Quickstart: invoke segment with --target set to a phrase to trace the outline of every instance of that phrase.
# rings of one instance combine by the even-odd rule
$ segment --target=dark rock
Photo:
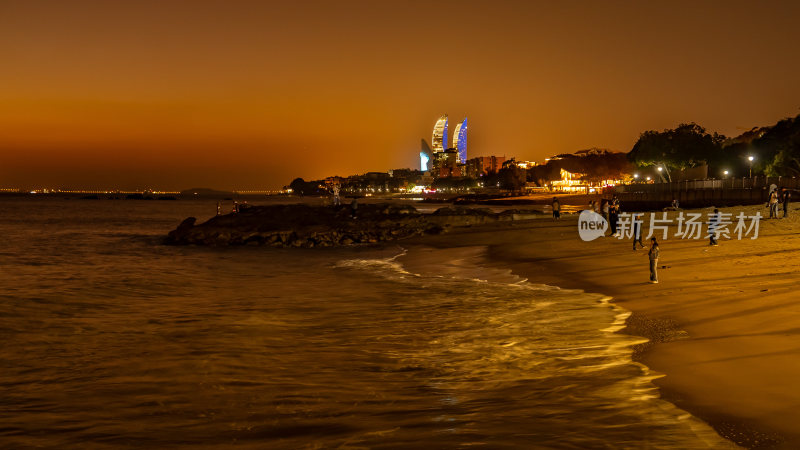
[[[190,217],[181,222],[181,223],[177,228],[169,233],[166,240],[166,243],[171,244],[176,244],[187,243],[189,242],[184,242],[190,230],[194,227],[196,220],[194,217]]]
[[[439,234],[451,227],[469,226],[501,220],[501,216],[484,209],[457,207],[442,208],[431,214],[421,214],[413,207],[406,205],[382,204],[367,204],[359,205],[357,220],[350,219],[349,208],[336,208],[293,204],[268,206],[252,206],[241,208],[239,212],[214,217],[197,226],[194,218],[187,219],[167,236],[166,242],[170,244],[233,245],[268,245],[278,247],[308,248],[383,242],[423,234]],[[518,212],[501,215],[503,220],[518,220]]]

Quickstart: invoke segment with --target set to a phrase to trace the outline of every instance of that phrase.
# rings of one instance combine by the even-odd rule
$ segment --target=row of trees
[[[710,174],[720,174],[727,169],[730,176],[746,176],[749,172],[750,166],[749,155],[754,157],[752,165],[753,173],[771,176],[800,176],[800,115],[793,118],[787,118],[770,127],[755,128],[735,138],[729,139],[718,133],[710,133],[703,127],[695,123],[681,124],[677,128],[660,131],[647,131],[643,132],[627,156],[629,161],[639,167],[663,165],[672,170],[693,168],[704,164],[708,165]]]

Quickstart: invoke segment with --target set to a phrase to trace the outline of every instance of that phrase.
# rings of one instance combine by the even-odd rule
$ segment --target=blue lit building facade
[[[463,164],[467,161],[467,118],[464,118],[464,120],[456,125],[453,136],[453,143],[452,148],[456,149],[458,154],[458,163]]]

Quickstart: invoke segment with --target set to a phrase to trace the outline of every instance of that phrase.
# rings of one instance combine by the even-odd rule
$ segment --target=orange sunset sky
[[[298,176],[309,179],[417,166],[420,138],[429,140],[436,117],[447,112],[453,122],[469,116],[469,156],[500,154],[530,160],[596,146],[627,152],[643,130],[670,128],[689,120],[729,136],[800,113],[800,61],[798,57],[800,2],[667,1],[663,2],[405,1],[0,1],[0,187],[125,188],[183,189],[198,186],[226,189],[279,188]]]

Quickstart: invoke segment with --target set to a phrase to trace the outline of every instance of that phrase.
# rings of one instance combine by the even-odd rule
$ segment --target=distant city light
[[[636,173],[633,175],[635,179],[638,179],[639,175],[640,174]]]
[[[658,166],[657,169],[660,173],[662,170],[663,170],[661,166]]]
[[[750,155],[752,156],[748,156],[748,160],[752,162],[754,160],[754,156]]]

